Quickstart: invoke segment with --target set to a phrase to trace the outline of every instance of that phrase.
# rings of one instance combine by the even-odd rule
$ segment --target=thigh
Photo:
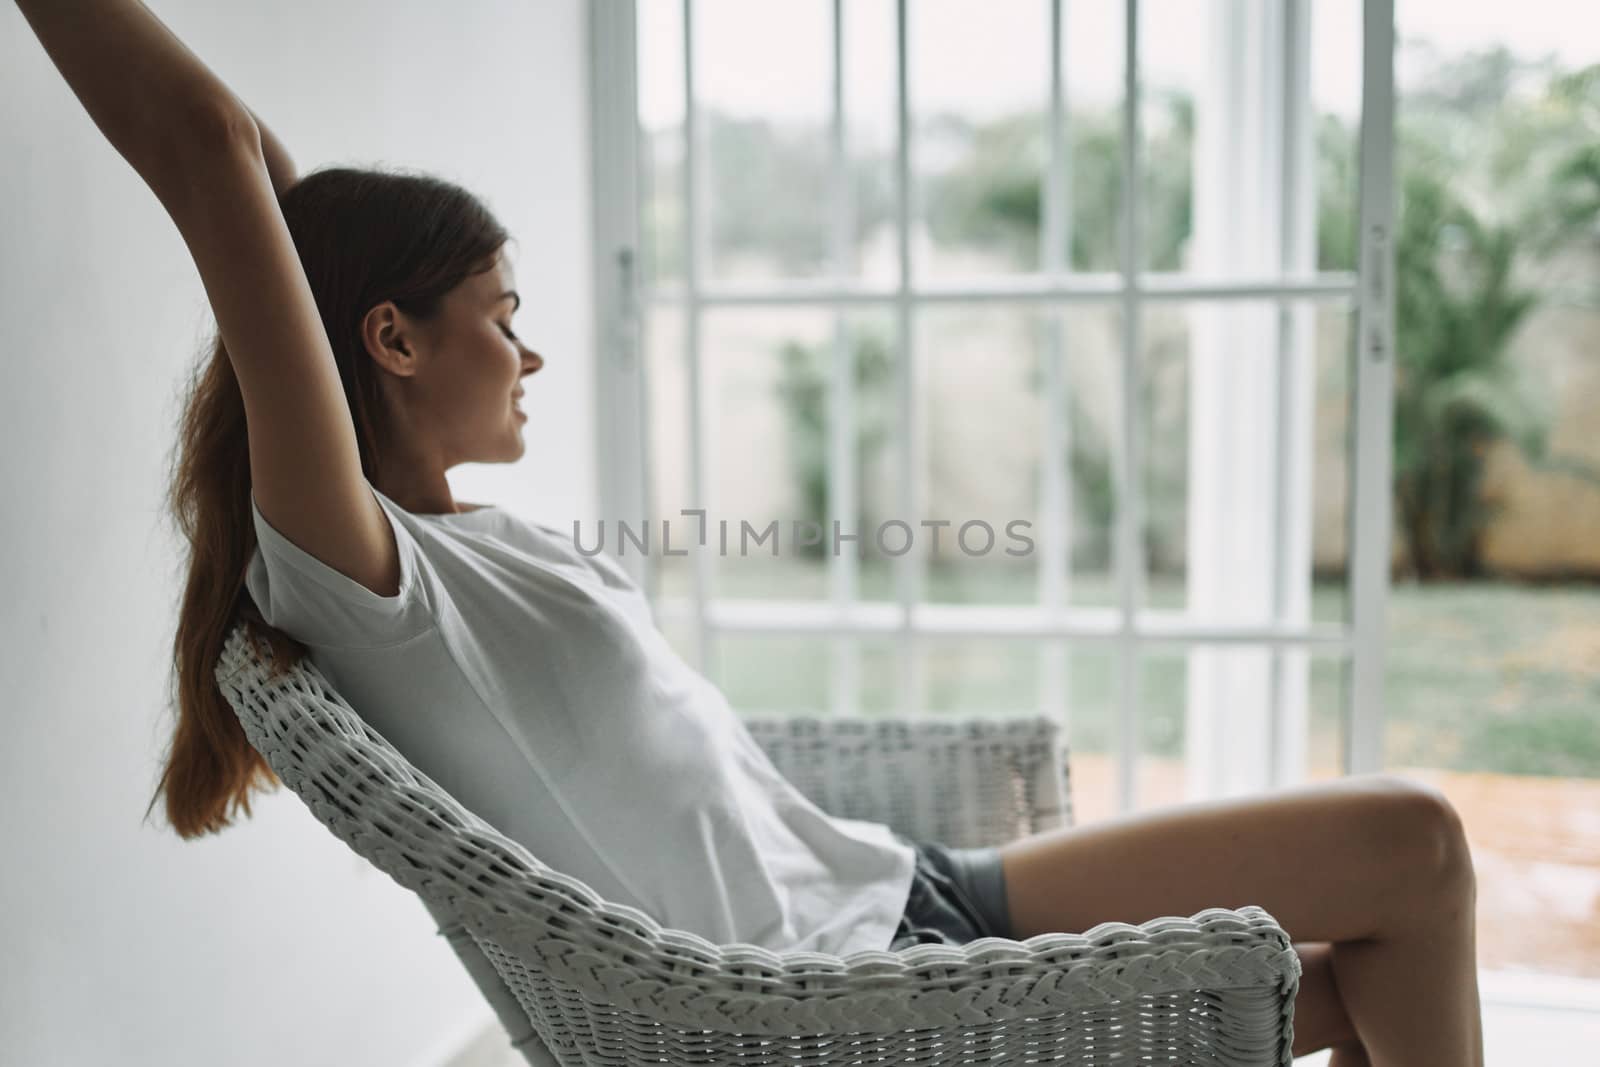
[[[1424,899],[1447,863],[1449,804],[1435,788],[1393,775],[1369,774],[1287,788],[1256,796],[1174,805],[1034,835],[1000,846],[1014,937],[1023,939],[1045,932],[1083,932],[1106,920],[1139,924],[1161,916],[1189,916],[1210,907],[1262,906],[1296,942],[1368,939]]]

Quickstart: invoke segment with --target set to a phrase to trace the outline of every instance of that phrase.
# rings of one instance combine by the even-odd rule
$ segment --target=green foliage
[[[1435,60],[1430,75],[1406,93],[1398,116],[1397,349],[1394,490],[1397,517],[1415,572],[1429,579],[1473,575],[1482,571],[1481,544],[1495,508],[1482,489],[1489,450],[1508,442],[1535,464],[1593,479],[1599,474],[1544,455],[1549,417],[1510,355],[1512,339],[1550,290],[1530,276],[1530,266],[1579,241],[1600,244],[1600,66],[1565,74],[1546,61],[1527,63],[1502,50]],[[1039,265],[1048,142],[1046,116],[1034,111],[978,123],[956,116],[938,116],[925,129],[954,165],[928,176],[921,192],[929,231],[940,244],[988,250],[1023,271]],[[821,262],[827,152],[820,133],[780,135],[761,124],[721,118],[709,124],[717,150],[718,247],[760,249],[794,269]],[[1116,109],[1076,110],[1070,116],[1070,247],[1063,250],[1073,270],[1111,270],[1120,266],[1121,119]],[[1191,228],[1194,104],[1186,95],[1151,94],[1145,127],[1145,269],[1180,270]],[[1322,115],[1315,126],[1318,261],[1322,269],[1355,269],[1357,254],[1357,164],[1354,132],[1337,116]],[[791,444],[809,510],[819,516],[825,493],[826,436],[820,417],[825,377],[817,353],[788,352]],[[1070,461],[1089,557],[1103,552],[1115,504],[1106,443],[1075,432]],[[1146,548],[1153,560],[1181,556],[1182,474],[1157,466],[1142,472],[1151,511]],[[887,159],[857,158],[851,177],[862,231],[892,221]]]
[[[827,205],[832,194],[828,130],[816,125],[789,126],[707,110],[703,117],[705,199],[710,245],[714,255],[748,254],[769,259],[784,276],[807,276],[826,272],[828,251]],[[653,191],[642,220],[655,253],[652,269],[656,278],[681,275],[681,169],[656,165],[651,172],[660,186]],[[893,219],[892,169],[885,159],[856,153],[848,166],[852,212],[863,233]],[[675,129],[656,134],[649,151],[656,157],[668,158],[681,134]]]
[[[1528,397],[1525,385],[1508,358],[1510,339],[1536,304],[1536,294],[1511,280],[1519,239],[1509,228],[1485,224],[1468,209],[1433,168],[1407,167],[1404,171],[1397,245],[1396,376],[1394,435],[1394,489],[1399,522],[1413,569],[1423,579],[1477,575],[1481,570],[1481,541],[1494,507],[1481,490],[1489,446],[1508,439],[1529,455],[1543,454],[1548,418]]]
[[[1546,458],[1550,413],[1510,355],[1514,335],[1541,303],[1555,296],[1553,288],[1533,275],[1533,267],[1588,235],[1591,242],[1600,201],[1588,176],[1600,105],[1596,68],[1563,76],[1547,62],[1527,63],[1500,49],[1444,60],[1403,102],[1398,133],[1400,206],[1396,247],[1396,407],[1394,429],[1394,492],[1397,517],[1414,573],[1425,580],[1482,574],[1482,539],[1498,505],[1483,493],[1485,466],[1491,447],[1507,442],[1534,465],[1571,472],[1573,461]]]
[[[1579,135],[1567,139],[1573,142],[1565,151],[1559,153],[1551,175],[1551,215],[1558,230],[1557,241],[1575,239],[1588,241],[1592,245],[1600,243],[1600,64],[1595,64],[1554,80],[1550,89],[1551,109],[1566,116]],[[1600,294],[1592,294],[1592,305],[1600,305]]]
[[[1563,777],[1600,777],[1600,731],[1596,731],[1592,708],[1545,709],[1534,704],[1516,716],[1483,717],[1469,724],[1461,752],[1452,762],[1454,769],[1495,773]]]
[[[1328,270],[1355,270],[1359,222],[1358,213],[1358,160],[1352,148],[1352,131],[1338,116],[1325,114],[1317,117],[1315,132],[1317,215],[1316,223],[1317,261],[1320,268]]]
[[[941,243],[998,250],[1019,269],[1034,269],[1042,262],[1039,244],[1043,230],[1043,180],[1048,167],[1047,115],[1031,111],[979,124],[948,116],[937,125],[942,139],[953,144],[961,163],[927,181],[927,220],[931,235]],[[1069,165],[1069,247],[1062,251],[1072,270],[1116,270],[1120,264],[1122,141],[1120,112],[1114,109],[1072,112],[1067,124]],[[1186,95],[1152,93],[1151,106],[1158,118],[1141,149],[1145,154],[1144,270],[1178,270],[1191,226],[1191,175],[1189,165],[1194,133],[1194,105]]]

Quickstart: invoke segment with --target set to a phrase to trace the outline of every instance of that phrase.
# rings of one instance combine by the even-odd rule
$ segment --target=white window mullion
[[[641,352],[640,265],[648,260],[639,253],[641,232],[639,213],[647,170],[640,166],[635,7],[631,4],[598,5],[590,10],[591,55],[591,107],[596,183],[594,202],[596,349],[596,447],[599,518],[636,520],[649,512],[649,485],[645,455],[649,423],[645,360]],[[619,555],[613,548],[612,555],[637,583],[654,593],[652,568],[643,554]]]
[[[1033,640],[1091,640],[1119,643],[1129,640],[1117,607],[1069,606],[1050,613],[1034,603],[993,605],[936,603],[919,606],[916,634],[925,637],[934,635],[955,638],[1007,637]],[[898,603],[862,600],[842,610],[827,600],[712,598],[706,607],[713,631],[809,634],[846,633],[892,638],[902,627],[902,614]],[[1182,647],[1191,645],[1272,646],[1302,646],[1333,656],[1348,655],[1350,644],[1348,628],[1334,623],[1283,625],[1266,622],[1230,622],[1169,609],[1141,612],[1132,641],[1144,647]],[[693,614],[692,600],[666,598],[655,608],[659,619],[688,620]]]
[[[1121,273],[1065,272],[1052,278],[1038,273],[927,280],[909,294],[914,304],[955,303],[966,305],[988,303],[1116,303],[1122,295]],[[1299,278],[1247,277],[1208,280],[1171,272],[1142,273],[1136,281],[1143,301],[1252,300],[1303,299],[1353,304],[1358,284],[1354,273],[1322,272]],[[888,305],[899,299],[898,284],[854,279],[719,281],[700,285],[700,302],[705,307],[810,306],[829,304]],[[660,285],[652,289],[652,301],[673,307],[684,299],[680,286]]]
[[[1119,608],[1124,638],[1118,645],[1117,802],[1120,813],[1133,812],[1137,803],[1137,768],[1140,709],[1139,681],[1140,657],[1134,634],[1138,606],[1142,598],[1144,564],[1142,546],[1143,512],[1139,433],[1140,335],[1141,300],[1138,286],[1141,261],[1141,219],[1142,202],[1140,174],[1139,0],[1125,0],[1122,201],[1121,237],[1122,303],[1121,448],[1113,450],[1117,505],[1115,550]]]
[[[1281,297],[1274,305],[1197,303],[1190,308],[1187,598],[1190,611],[1203,618],[1242,622],[1269,620],[1288,611],[1290,623],[1308,610],[1310,499],[1300,456],[1311,448],[1310,376],[1300,372],[1310,335],[1287,326],[1305,313]],[[1205,71],[1197,101],[1192,252],[1195,270],[1213,276],[1237,270],[1282,275],[1295,268],[1309,272],[1314,200],[1309,194],[1310,86],[1306,51],[1295,46],[1304,9],[1299,0],[1237,0],[1214,10]],[[1246,794],[1304,774],[1306,725],[1303,681],[1286,672],[1306,660],[1261,649],[1197,649],[1188,657],[1186,736],[1194,740],[1186,764],[1186,797],[1195,800]]]
[[[700,256],[702,236],[699,215],[699,124],[695,88],[695,53],[693,0],[683,0],[684,102],[683,214],[685,354],[688,384],[689,488],[692,507],[708,509],[697,533],[703,535],[710,518],[707,503],[704,388],[702,379],[701,330]],[[693,598],[695,607],[694,646],[697,669],[710,673],[711,638],[706,609],[710,589],[712,557],[704,544],[691,545]],[[708,536],[698,536],[696,540],[710,542]]]
[[[1353,465],[1355,491],[1351,533],[1350,592],[1353,654],[1348,694],[1345,766],[1355,774],[1379,771],[1383,762],[1384,615],[1389,587],[1394,369],[1394,259],[1393,240],[1395,207],[1393,173],[1394,67],[1393,0],[1365,0],[1360,148],[1359,274],[1354,380],[1357,425]]]
[[[1069,600],[1071,528],[1071,485],[1067,450],[1070,445],[1062,311],[1052,305],[1041,312],[1042,358],[1043,440],[1039,490],[1042,552],[1037,573],[1039,602],[1048,612],[1061,609]],[[1062,253],[1070,232],[1070,198],[1067,194],[1070,170],[1063,128],[1066,114],[1062,74],[1063,0],[1050,0],[1050,94],[1048,115],[1049,155],[1044,190],[1040,262],[1046,277],[1056,277],[1066,269]],[[1070,736],[1069,675],[1067,648],[1062,641],[1043,642],[1039,650],[1039,680],[1040,708],[1047,714],[1061,713],[1063,730]]]
[[[841,533],[856,532],[857,419],[855,401],[855,372],[846,305],[833,305],[832,370],[829,395],[828,515],[841,524]],[[852,203],[848,167],[847,133],[844,94],[844,68],[843,0],[833,0],[830,237],[832,272],[841,282],[851,274]],[[836,635],[830,644],[831,681],[829,708],[835,715],[856,713],[860,688],[860,641],[845,635]],[[833,604],[845,608],[857,598],[858,558],[849,541],[827,555]],[[822,534],[832,548],[832,532],[829,528]]]
[[[1272,621],[1279,625],[1304,624],[1310,619],[1314,425],[1316,404],[1314,311],[1309,307],[1284,301],[1278,305],[1276,350],[1278,372],[1274,435]],[[1280,266],[1286,276],[1315,269],[1314,109],[1310,97],[1310,14],[1308,0],[1283,0],[1281,149]],[[1304,781],[1309,767],[1309,654],[1304,648],[1280,647],[1272,651],[1269,687],[1268,788],[1276,788]]]
[[[896,295],[897,371],[897,402],[901,439],[898,453],[900,493],[897,503],[903,520],[916,532],[920,491],[920,436],[914,384],[915,378],[911,288],[912,284],[911,231],[912,184],[910,150],[912,132],[909,84],[908,0],[898,0],[896,25],[897,121],[897,238],[900,280]],[[894,559],[896,593],[903,617],[898,643],[899,707],[902,714],[920,714],[926,711],[921,647],[913,628],[922,585],[921,553],[914,546]]]

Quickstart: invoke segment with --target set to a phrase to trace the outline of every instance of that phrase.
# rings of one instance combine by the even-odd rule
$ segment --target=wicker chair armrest
[[[1231,1016],[1261,1019],[1260,1041],[1282,1039],[1281,1062],[1287,1067],[1300,963],[1287,934],[1269,914],[1257,906],[1207,909],[1191,917],[1161,917],[1139,925],[1107,921],[1082,934],[1052,932],[1021,941],[990,937],[959,946],[925,944],[896,953],[868,950],[842,957],[806,952],[774,953],[754,945],[714,946],[693,934],[657,928],[636,943],[613,924],[614,942],[603,945],[536,933],[533,925],[471,906],[468,926],[507,982],[515,983],[519,968],[534,970],[606,1012],[634,1013],[642,1023],[686,1030],[764,1036],[887,1034],[1092,1012],[1126,1012],[1131,1027],[1150,998],[1205,994],[1204,1002]]]

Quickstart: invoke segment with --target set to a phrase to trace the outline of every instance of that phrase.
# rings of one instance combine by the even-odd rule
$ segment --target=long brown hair
[[[191,372],[170,468],[167,507],[189,547],[187,574],[173,647],[172,697],[176,721],[163,772],[145,817],[164,794],[167,821],[185,840],[225,828],[240,808],[248,817],[252,790],[277,786],[277,778],[249,742],[212,674],[229,630],[241,620],[258,650],[270,651],[274,672],[286,671],[306,654],[306,646],[266,623],[243,582],[256,545],[250,502],[251,482],[243,394],[220,334]],[[464,279],[489,267],[509,236],[485,206],[465,189],[425,173],[335,167],[312,172],[282,192],[279,203],[328,336],[356,430],[363,473],[371,482],[387,429],[377,370],[360,339],[362,317],[375,305],[389,299],[407,314],[425,320],[436,314],[441,298]]]

